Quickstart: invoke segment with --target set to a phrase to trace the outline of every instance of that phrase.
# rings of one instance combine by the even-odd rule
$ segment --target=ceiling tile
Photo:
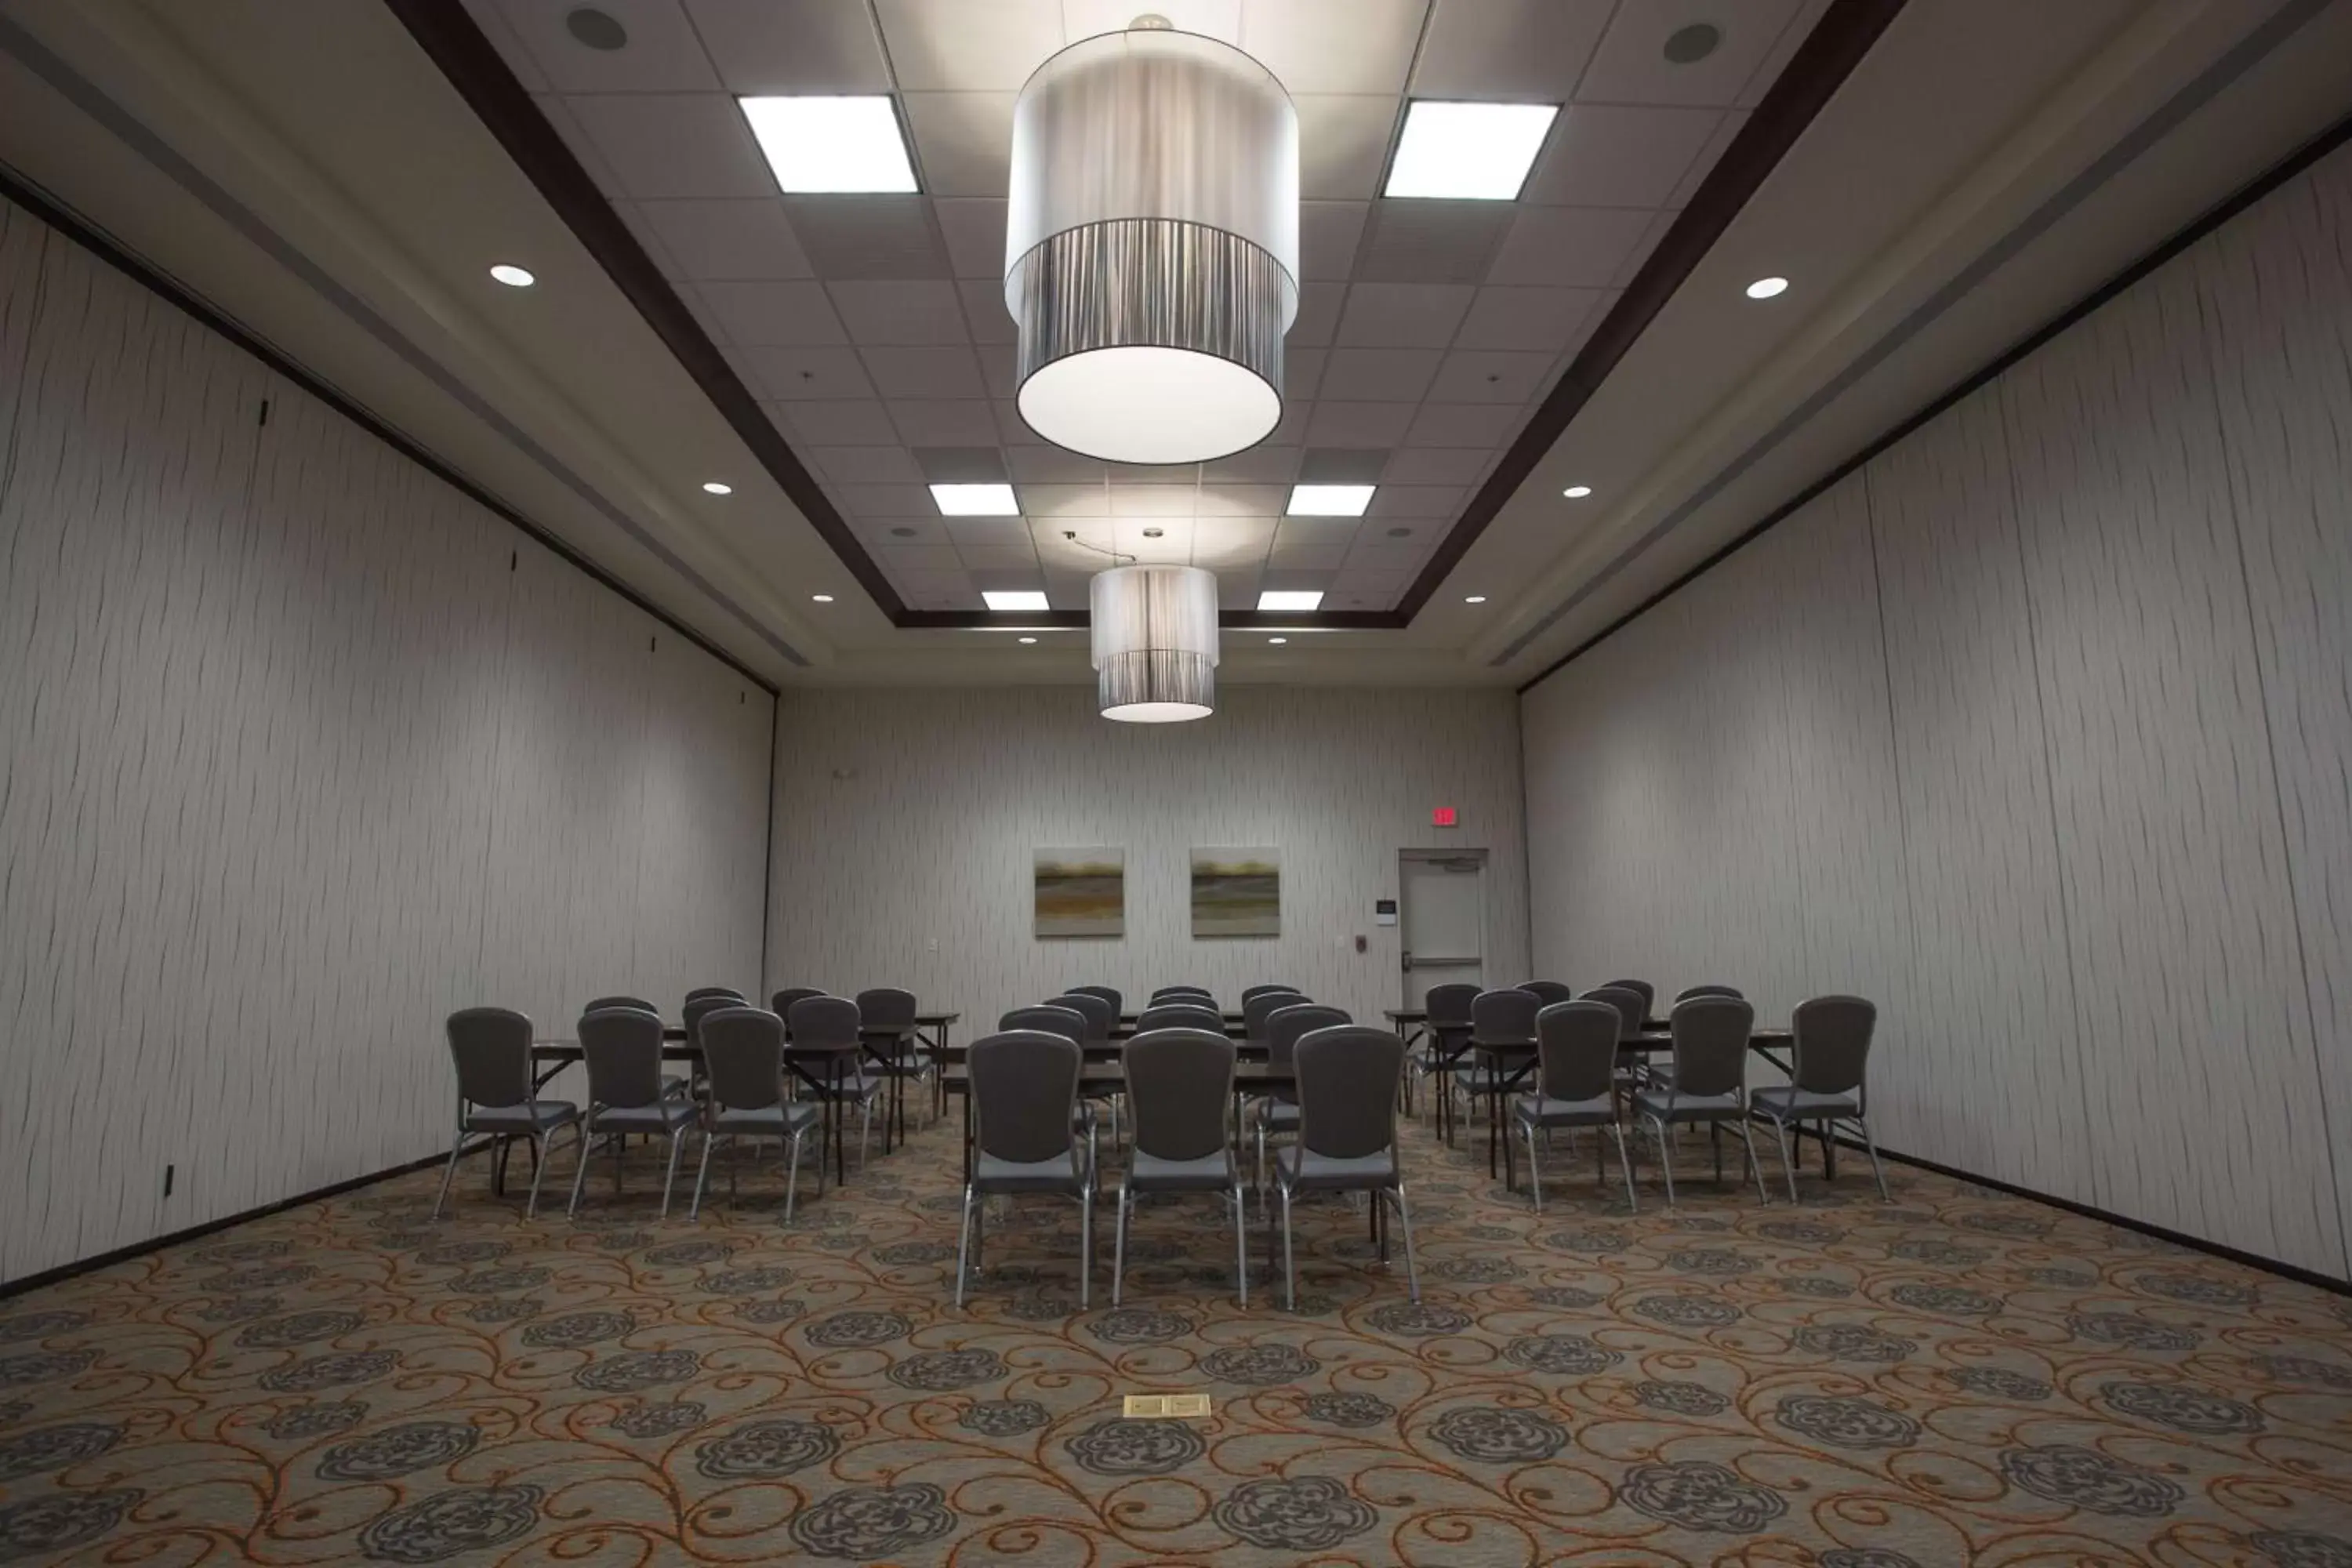
[[[1417,542],[1422,548],[1433,548],[1434,542],[1446,531],[1446,521],[1442,519],[1409,519],[1382,518],[1365,521],[1362,537],[1374,537],[1390,544],[1402,544],[1409,541]]]
[[[1282,375],[1284,397],[1295,400],[1311,400],[1316,395],[1325,371],[1328,350],[1293,347],[1286,343],[1283,358]]]
[[[1019,517],[999,518],[949,518],[941,520],[946,532],[961,550],[1016,547],[1027,552],[1034,563],[1035,554],[1029,521]]]
[[[1388,542],[1377,530],[1369,531],[1369,537],[1361,536],[1349,552],[1346,563],[1349,578],[1354,582],[1373,575],[1410,574],[1428,553],[1426,547],[1414,543]]]
[[[870,446],[810,447],[802,453],[826,481],[835,485],[878,484],[923,484],[925,476],[907,448],[899,446]]]
[[[1000,196],[992,198],[941,198],[933,205],[957,277],[989,280],[995,285],[1002,309],[1007,202]]]
[[[1025,540],[1014,544],[958,546],[966,571],[974,574],[1003,573],[1034,579],[1038,572],[1038,562],[1034,549]],[[994,586],[992,583],[980,585]]]
[[[1191,487],[1170,484],[1122,484],[1114,482],[1109,488],[1110,513],[1115,518],[1190,518],[1195,513],[1197,490]]]
[[[962,344],[969,341],[960,300],[951,282],[934,280],[887,280],[884,281],[838,281],[826,286],[838,314],[852,340],[863,346]]]
[[[1022,486],[1018,493],[1024,513],[1034,520],[1107,518],[1110,513],[1109,489],[1105,483],[1087,484],[1031,484]]]
[[[561,97],[551,95],[535,95],[533,100],[584,171],[608,198],[625,199],[631,195],[602,153]]]
[[[1359,279],[1413,283],[1475,283],[1484,279],[1517,209],[1509,202],[1419,200],[1380,201],[1372,205],[1369,229],[1359,253],[1355,275]]]
[[[1243,0],[1241,47],[1272,71],[1291,93],[1402,93],[1423,24],[1428,0]]]
[[[1804,0],[1734,100],[1736,107],[1745,110],[1756,107],[1829,7],[1832,0]]]
[[[1044,438],[1032,429],[1022,417],[1016,405],[1010,402],[997,402],[992,405],[995,424],[1000,438],[1009,449],[1027,446],[1045,446]]]
[[[1276,521],[1270,518],[1218,518],[1196,519],[1193,531],[1193,563],[1220,570],[1237,565],[1256,565],[1264,561],[1271,547]]]
[[[951,545],[897,544],[875,547],[876,557],[895,575],[904,574],[911,580],[933,574],[961,576],[964,569],[963,563]]]
[[[1301,450],[1298,447],[1264,444],[1247,450],[1202,465],[1204,481],[1266,482],[1280,485],[1291,484],[1297,473]]]
[[[723,325],[691,286],[682,283],[677,285],[676,291],[680,301],[693,317],[705,334],[713,343],[725,344],[730,341]]]
[[[1294,398],[1285,402],[1277,426],[1265,438],[1261,445],[1276,447],[1304,446],[1306,427],[1314,405],[1312,401]]]
[[[923,188],[936,196],[1003,197],[1010,186],[1009,156],[1014,93],[1009,92],[909,92],[903,100],[917,149]]]
[[[1337,334],[1339,342],[1354,347],[1443,347],[1451,342],[1477,290],[1468,284],[1419,284],[1369,282],[1351,286]]]
[[[1390,458],[1385,478],[1401,485],[1444,484],[1465,485],[1475,483],[1484,475],[1496,452],[1484,447],[1424,447],[1409,446],[1395,452]]]
[[[1665,0],[1662,3],[1622,5],[1608,27],[1578,90],[1578,100],[1617,103],[1732,106],[1799,8],[1799,0],[1745,0],[1738,6],[1708,5],[1695,0]],[[1722,38],[1712,53],[1695,62],[1679,66],[1664,58],[1664,42],[1676,29],[1701,21],[1718,26]]]
[[[1447,354],[1430,394],[1433,401],[1449,404],[1486,403],[1525,404],[1538,394],[1556,356],[1549,353],[1474,350],[1458,350]]]
[[[998,438],[992,414],[985,399],[893,399],[888,405],[889,417],[902,437],[909,447],[973,447],[989,445]]]
[[[1384,519],[1442,519],[1454,517],[1467,498],[1467,489],[1458,486],[1427,486],[1388,483],[1379,487],[1367,516]]]
[[[812,281],[708,281],[692,286],[733,343],[747,346],[822,346],[849,342],[824,287]]]
[[[1133,519],[1116,523],[1114,550],[1140,563],[1184,564],[1192,562],[1193,524],[1188,517],[1160,520]]]
[[[731,99],[714,93],[639,93],[568,96],[562,101],[609,166],[625,195],[635,198],[756,198],[776,195],[774,180]]]
[[[898,84],[903,91],[982,90],[1017,91],[1031,73],[1065,43],[1061,0],[875,0]]]
[[[534,57],[492,0],[464,0],[466,10],[526,91],[535,95],[550,91],[549,80]]]
[[[975,343],[1013,343],[1018,331],[1003,302],[1002,286],[993,279],[961,279],[956,286],[969,330]]]
[[[1279,571],[1334,572],[1342,565],[1348,552],[1344,545],[1286,545],[1278,540],[1268,558],[1268,567]]]
[[[889,73],[866,0],[685,0],[685,5],[727,89],[740,95],[859,95],[889,91]]]
[[[1522,418],[1518,410],[1500,404],[1427,404],[1421,406],[1406,437],[1409,444],[1428,447],[1503,447],[1516,436]]]
[[[1332,349],[1326,374],[1334,387],[1350,398],[1365,401],[1418,403],[1429,389],[1442,356],[1440,350],[1344,347]]]
[[[1112,463],[1105,466],[1113,483],[1146,484],[1194,486],[1199,482],[1200,464],[1136,465]]]
[[[1175,29],[1217,38],[1232,46],[1239,43],[1242,0],[1154,0],[1149,10],[1166,18]],[[1139,0],[1063,0],[1066,40],[1072,43],[1107,32],[1126,30],[1138,14]]]
[[[1395,97],[1307,95],[1294,99],[1298,117],[1300,142],[1300,195],[1308,200],[1368,200],[1375,195],[1401,104]]]
[[[949,545],[953,542],[942,525],[945,520],[933,517],[879,520],[848,519],[850,529],[860,541],[872,545],[896,548],[910,544]]]
[[[992,446],[977,447],[929,447],[915,449],[911,454],[926,484],[1007,484],[1011,479],[1003,448]]]
[[[1629,285],[1679,216],[1675,211],[1660,210],[1653,214],[1640,238],[1621,261],[1611,280],[1612,288],[1622,290]]]
[[[1472,349],[1514,349],[1558,353],[1565,349],[1607,296],[1605,289],[1488,287],[1479,289],[1454,342],[1457,347]]]
[[[683,279],[688,274],[672,256],[659,236],[646,222],[641,211],[642,204],[623,200],[613,200],[611,205],[647,258],[653,261],[665,278],[674,282]]]
[[[1274,549],[1326,548],[1344,550],[1352,544],[1361,527],[1360,520],[1339,518],[1307,518],[1283,517],[1274,538]]]
[[[1689,204],[1706,179],[1748,123],[1751,111],[1744,108],[1725,112],[1706,144],[1696,157],[1669,197],[1668,206],[1678,209]]]
[[[1257,569],[1239,563],[1215,564],[1220,610],[1254,610],[1259,590],[1260,574]],[[1200,559],[1196,552],[1195,564],[1213,564]]]
[[[1024,484],[1066,484],[1101,486],[1105,481],[1104,464],[1098,460],[1054,446],[1042,444],[1010,446],[1006,452],[1013,479]]]
[[[686,278],[715,280],[807,279],[814,273],[779,200],[773,196],[755,199],[648,201],[635,205],[637,214],[660,240]]]
[[[1301,286],[1296,316],[1286,338],[1286,347],[1318,347],[1329,344],[1347,291],[1347,285],[1338,282],[1307,282]]]
[[[981,399],[985,394],[973,352],[969,347],[878,347],[861,350],[869,374],[885,399]],[[926,443],[929,445],[961,445],[977,443]]]
[[[1276,566],[1269,563],[1258,580],[1263,591],[1290,591],[1320,590],[1328,593],[1335,574],[1328,570],[1289,566]]]
[[[796,403],[783,410],[785,434],[796,446],[815,447],[840,446],[892,446],[902,440],[879,401],[844,401]]]
[[[1600,288],[1608,286],[1622,263],[1640,243],[1653,215],[1644,210],[1523,206],[1518,211],[1486,281],[1496,284]]]
[[[1536,205],[1609,206],[1662,206],[1667,205],[1686,171],[1712,138],[1725,112],[1717,109],[1579,104],[1568,108],[1550,137],[1549,149],[1529,180],[1524,200]]]
[[[1414,97],[1476,100],[1560,103],[1570,99],[1592,54],[1616,0],[1437,0],[1412,72],[1412,91]]]
[[[1344,279],[1352,273],[1355,255],[1370,205],[1360,201],[1301,201],[1299,210],[1301,278],[1307,279]]]
[[[612,51],[591,47],[572,36],[566,19],[575,6],[558,0],[499,0],[502,16],[555,90],[567,94],[675,92],[716,89],[719,84],[698,38],[676,0],[601,0],[598,8],[621,24],[626,34],[625,47]]]
[[[985,392],[993,401],[1009,402],[1017,396],[1018,385],[1015,376],[1016,358],[1014,346],[1008,342],[982,345],[977,351]]]
[[[1391,453],[1388,449],[1339,447],[1307,448],[1302,453],[1297,482],[1307,485],[1377,485],[1381,482]]]
[[[831,488],[844,511],[853,517],[873,519],[915,518],[937,510],[927,489],[919,483],[837,485]]]
[[[1211,483],[1202,485],[1196,493],[1195,515],[1205,517],[1270,517],[1279,515],[1287,497],[1286,484],[1233,484]]]
[[[732,349],[730,354],[751,371],[754,383],[771,400],[782,401],[871,399],[876,395],[855,350],[844,347],[744,346]]]
[[[784,198],[787,213],[817,274],[828,279],[948,278],[953,275],[943,247],[934,231],[926,199],[920,195],[803,195]]]
[[[1335,402],[1326,400],[1315,404],[1307,432],[1308,441],[1315,446],[1352,447],[1392,447],[1402,443],[1414,415],[1413,405],[1399,403]]]

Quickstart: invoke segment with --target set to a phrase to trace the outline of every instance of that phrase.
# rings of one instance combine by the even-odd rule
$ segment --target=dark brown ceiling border
[[[895,626],[906,629],[965,629],[1009,624],[1084,626],[1085,612],[1063,611],[1013,617],[972,611],[917,611],[908,606],[801,460],[458,0],[383,0],[386,5],[640,313]],[[1237,629],[1281,626],[1366,630],[1406,629],[1448,575],[1902,8],[1905,0],[1834,0],[1648,259],[1445,536],[1396,608],[1385,611],[1297,613],[1223,612],[1219,624]]]
[[[1401,602],[1397,613],[1404,623],[1418,614],[1732,222],[1903,7],[1904,0],[1834,0],[1643,265],[1457,520]]]

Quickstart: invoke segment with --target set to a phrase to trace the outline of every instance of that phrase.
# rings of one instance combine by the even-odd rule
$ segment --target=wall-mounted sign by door
[[[1391,899],[1378,899],[1375,907],[1375,923],[1381,926],[1395,926],[1398,922],[1398,900]]]
[[[1432,821],[1433,827],[1451,828],[1458,826],[1458,816],[1456,808],[1449,806],[1440,806],[1433,809]]]

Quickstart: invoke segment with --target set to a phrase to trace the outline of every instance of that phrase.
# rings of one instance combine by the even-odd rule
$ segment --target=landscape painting
[[[1191,878],[1192,931],[1194,937],[1272,937],[1280,935],[1280,851],[1273,847],[1196,848],[1192,851]]]
[[[1079,848],[1042,848],[1035,850],[1034,884],[1034,935],[1039,938],[1121,937],[1124,933],[1124,849],[1118,847],[1087,847]]]

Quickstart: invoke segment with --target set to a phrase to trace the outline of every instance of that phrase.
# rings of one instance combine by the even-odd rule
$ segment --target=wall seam
[[[1917,1017],[1922,992],[1919,954],[1919,926],[1900,733],[1893,697],[1893,668],[1886,624],[1885,599],[1876,514],[1874,465],[1865,464],[1856,471],[1862,481],[1862,500],[1872,571],[1874,604],[1878,626],[1881,677],[1890,748],[1891,776],[1901,858],[1897,870],[1902,888],[1907,931],[1906,999]]]

